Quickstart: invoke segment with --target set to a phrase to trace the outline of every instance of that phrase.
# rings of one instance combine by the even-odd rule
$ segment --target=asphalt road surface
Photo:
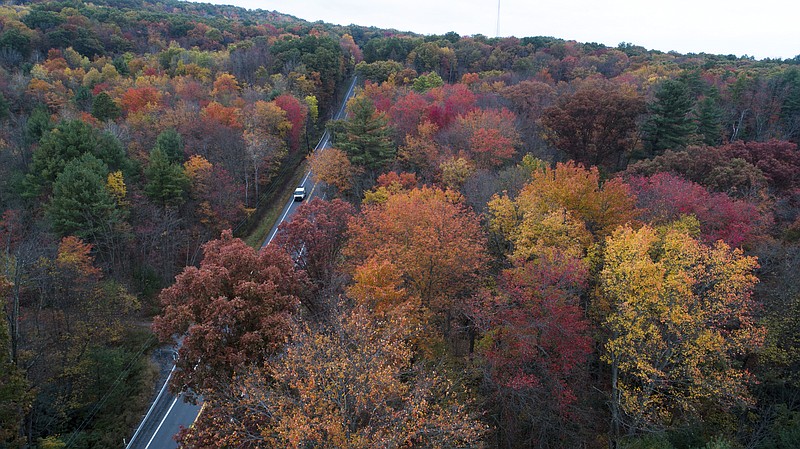
[[[292,198],[282,211],[280,218],[267,235],[261,247],[263,247],[271,243],[277,233],[279,225],[285,221],[289,220],[299,206],[304,202],[310,201],[313,197],[321,194],[321,187],[310,170],[305,175],[301,183],[298,187],[305,187],[307,195],[303,201],[296,201]],[[350,86],[344,101],[334,118],[336,121],[344,118],[346,114],[345,107],[348,99],[353,95],[356,82],[355,77]],[[330,133],[326,130],[313,152],[322,151],[329,146],[330,140]]]
[[[182,395],[176,397],[168,391],[167,384],[171,376],[171,372],[156,398],[125,449],[170,449],[178,447],[173,437],[179,432],[182,427],[189,427],[193,424],[200,412],[202,403],[194,404],[185,402]],[[280,217],[267,236],[262,247],[270,243],[274,237],[280,224],[290,218],[302,202],[291,200],[284,208]],[[318,183],[310,171],[305,174],[301,185],[306,187],[307,197],[302,201],[307,201],[319,194]],[[338,120],[345,116],[346,102],[353,94],[357,79],[354,78],[349,88],[342,105],[334,118]],[[314,151],[321,151],[329,145],[331,134],[326,130]]]

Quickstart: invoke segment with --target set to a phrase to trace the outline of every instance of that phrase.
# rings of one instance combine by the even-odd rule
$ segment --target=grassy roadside
[[[234,229],[234,235],[242,239],[250,246],[258,250],[276,221],[280,219],[280,215],[293,194],[295,188],[305,175],[307,165],[306,154],[289,156],[282,165],[278,173],[268,186],[266,191],[262,193],[255,212],[249,218]],[[337,92],[335,104],[341,104],[348,90]],[[324,135],[325,128],[324,124],[318,132],[320,136],[312,137],[311,143],[316,142]],[[332,119],[336,109],[325,113],[330,113]],[[345,89],[350,85],[349,81],[344,85]]]
[[[291,164],[293,172],[291,176],[276,177],[271,186],[271,191],[265,193],[262,199],[264,203],[260,209],[256,211],[252,219],[258,217],[256,223],[241,236],[246,244],[258,250],[276,221],[280,219],[280,215],[293,194],[295,188],[302,180],[305,175],[306,160],[302,160],[299,164]]]

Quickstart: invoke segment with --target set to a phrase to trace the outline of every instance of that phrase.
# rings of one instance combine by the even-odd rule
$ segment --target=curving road
[[[185,402],[182,394],[176,397],[168,391],[167,385],[175,368],[174,365],[170,373],[156,398],[128,443],[125,449],[170,449],[179,447],[173,437],[182,427],[188,427],[192,425],[201,411],[202,403],[194,404]],[[280,218],[269,232],[262,246],[268,245],[276,235],[278,226],[292,216],[301,203],[291,199],[285,207]],[[306,187],[307,194],[306,201],[319,194],[318,183],[310,171],[304,176],[301,186]],[[357,79],[354,77],[341,106],[333,118],[338,120],[345,117],[346,103],[353,95]],[[321,151],[329,145],[330,139],[330,134],[327,129],[313,151]]]

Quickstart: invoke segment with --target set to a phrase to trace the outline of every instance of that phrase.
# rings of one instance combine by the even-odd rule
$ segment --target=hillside
[[[184,1],[11,2],[0,6],[0,364],[0,448],[118,448],[145,412],[157,374],[147,359],[153,348],[185,334],[172,387],[189,387],[211,405],[182,440],[186,447],[385,447],[787,448],[800,446],[800,115],[800,56],[782,61],[720,55],[664,53],[625,42],[616,47],[545,37],[428,36],[364,26],[337,26],[270,12]],[[325,186],[326,199],[305,203],[268,248],[258,253],[237,239],[259,222],[280,179],[290,179],[326,126],[332,132],[335,148],[315,153],[307,162]],[[344,120],[329,120],[352,75],[362,83]]]

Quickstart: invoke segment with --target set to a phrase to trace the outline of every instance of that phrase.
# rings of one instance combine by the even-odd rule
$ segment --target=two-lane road
[[[282,211],[280,218],[267,235],[261,247],[263,247],[271,243],[277,233],[279,225],[289,219],[302,202],[291,199]],[[310,201],[314,195],[319,195],[320,184],[309,169],[306,173],[300,185],[301,187],[305,187],[307,194],[305,201]],[[347,102],[353,95],[357,79],[354,77],[341,106],[334,117],[335,121],[346,117],[346,106]],[[329,146],[330,140],[330,134],[327,129],[314,149],[314,152],[322,151]]]
[[[192,404],[185,402],[182,394],[176,397],[169,392],[167,386],[172,373],[168,377],[144,418],[127,445],[125,449],[170,449],[178,447],[173,437],[183,427],[188,427],[193,424],[200,412],[202,404]],[[277,233],[278,226],[283,222],[291,218],[297,208],[301,203],[291,199],[282,211],[280,218],[275,224],[266,238],[262,247],[270,243]],[[315,195],[319,194],[318,182],[314,178],[310,171],[305,174],[301,185],[306,188],[307,195],[304,201],[308,201]],[[357,79],[354,77],[341,106],[334,118],[338,120],[345,117],[346,103],[353,94]],[[313,151],[321,151],[329,145],[330,135],[327,129]]]

